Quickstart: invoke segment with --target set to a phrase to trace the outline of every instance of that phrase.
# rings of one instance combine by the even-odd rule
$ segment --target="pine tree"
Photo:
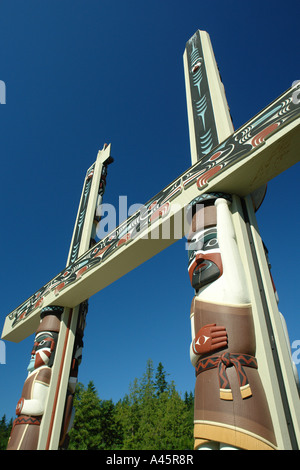
[[[158,396],[162,393],[168,390],[168,384],[166,380],[166,375],[167,375],[161,362],[159,362],[157,369],[157,371],[155,377],[155,387],[157,392],[157,396]]]
[[[69,449],[92,450],[98,449],[101,445],[100,422],[101,411],[99,398],[93,382],[91,380],[88,385],[86,390],[81,382],[77,385],[74,400],[74,406],[76,411],[75,415],[74,424],[69,434],[70,438]]]
[[[122,448],[126,450],[134,449],[138,449],[140,444],[139,443],[140,437],[138,433],[141,419],[141,398],[142,394],[140,385],[137,378],[129,387],[129,395],[125,395],[125,398],[116,405],[116,418],[122,437],[123,444]]]
[[[102,441],[99,449],[108,450],[118,449],[122,443],[122,433],[121,433],[117,423],[115,406],[111,400],[101,400],[100,406],[101,410],[100,426],[100,430]]]
[[[194,406],[194,396],[192,392],[191,392],[188,394],[187,390],[185,393],[184,400],[185,404],[189,407],[187,408],[193,408]]]
[[[138,445],[137,450],[153,449],[152,445],[151,436],[153,432],[153,428],[157,425],[155,413],[156,407],[156,393],[154,381],[153,379],[154,371],[153,363],[151,359],[148,359],[146,367],[146,371],[143,376],[141,381],[142,387],[142,391],[140,407],[140,419],[139,426],[137,434],[138,441],[136,445]]]
[[[155,393],[155,386],[153,378],[154,372],[153,362],[150,358],[149,360],[148,358],[146,366],[146,370],[141,380],[141,384],[140,399],[143,400],[154,397]]]
[[[179,394],[176,390],[174,382],[173,382],[168,395],[168,399],[165,401],[163,417],[161,417],[162,427],[164,430],[163,439],[161,439],[165,448],[169,450],[184,450],[193,448],[193,420],[192,422],[189,408],[181,398]]]
[[[162,364],[158,365],[154,379],[154,372],[153,361],[149,359],[146,365],[146,369],[141,379],[136,378],[129,388],[129,392],[115,406],[111,400],[100,400],[100,399],[92,381],[86,389],[81,383],[76,389],[75,404],[76,410],[74,426],[70,433],[70,442],[69,449],[144,450],[185,450],[193,448],[193,394],[186,392],[182,400],[176,389],[175,384],[172,380],[169,384],[166,379],[167,375]]]
[[[9,423],[7,423],[6,416],[5,414],[4,414],[0,421],[0,450],[5,450],[7,447],[8,439],[9,439],[12,427],[13,420],[11,419]]]
[[[70,438],[69,449],[94,450],[107,450],[118,449],[122,444],[122,433],[119,428],[116,417],[116,410],[115,406],[111,400],[100,400],[96,389],[93,382],[90,381],[86,390],[82,383],[78,384],[75,395],[74,404],[76,411],[74,425],[70,433]]]
[[[135,379],[133,386],[131,386],[131,392],[125,403],[119,403],[119,411],[118,415],[123,431],[123,450],[173,450],[171,449],[181,450],[192,449],[193,445],[193,421],[191,416],[189,407],[181,398],[176,390],[174,382],[168,384],[166,380],[166,374],[161,362],[157,370],[154,382],[153,377],[153,364],[151,360],[147,360],[146,370],[141,380]]]

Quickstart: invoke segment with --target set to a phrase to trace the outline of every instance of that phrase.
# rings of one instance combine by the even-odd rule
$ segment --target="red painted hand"
[[[213,350],[219,349],[228,346],[228,341],[226,328],[222,326],[216,326],[216,324],[209,324],[202,327],[197,333],[192,343],[193,352],[198,355],[207,353]]]
[[[22,398],[24,397],[20,398],[17,404],[16,409],[16,414],[18,417],[21,413],[24,403],[24,398]]]

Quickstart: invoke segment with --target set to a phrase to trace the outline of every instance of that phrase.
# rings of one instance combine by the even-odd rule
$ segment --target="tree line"
[[[185,392],[184,397],[180,396],[173,381],[169,382],[162,363],[154,370],[153,362],[150,358],[147,362],[145,372],[140,379],[136,379],[130,384],[128,393],[116,403],[111,400],[102,400],[92,380],[85,387],[80,381],[77,385],[74,400],[75,416],[72,429],[69,434],[68,450],[193,450],[193,416],[194,400],[192,392]],[[4,415],[0,424],[0,449],[5,449],[13,420],[7,423]]]

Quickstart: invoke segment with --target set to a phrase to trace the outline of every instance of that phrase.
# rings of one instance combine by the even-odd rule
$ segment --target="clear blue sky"
[[[225,88],[235,128],[239,127],[299,79],[299,2],[241,1],[161,0],[142,1],[132,0],[75,0],[15,1],[2,0],[0,4],[0,79],[6,82],[6,105],[0,106],[1,206],[1,332],[5,316],[64,268],[67,256],[85,173],[106,141],[111,144],[115,162],[109,168],[105,202],[117,205],[120,194],[128,196],[128,204],[144,203],[190,166],[190,154],[182,56],[187,41],[199,28],[209,32]],[[187,272],[187,256],[183,239],[92,298],[85,331],[83,359],[78,379],[85,384],[93,379],[101,398],[117,400],[126,394],[130,382],[144,373],[147,359],[151,358],[156,368],[160,360],[181,393],[194,389],[194,371],[189,359],[190,329],[189,311],[193,295]],[[257,215],[262,237],[269,250],[273,274],[280,298],[279,306],[287,321],[291,343],[300,339],[298,290],[299,286],[299,181],[300,169],[298,164],[269,183],[267,196]],[[23,386],[33,341],[31,337],[18,344],[6,342],[6,365],[0,364],[0,416],[12,417]]]

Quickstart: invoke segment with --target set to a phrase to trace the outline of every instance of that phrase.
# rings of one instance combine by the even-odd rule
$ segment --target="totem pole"
[[[38,438],[37,450],[66,448],[72,417],[72,402],[80,362],[87,305],[87,299],[186,235],[183,220],[186,211],[189,219],[188,241],[190,282],[195,293],[191,309],[192,338],[191,358],[196,374],[195,403],[195,448],[280,449],[300,449],[300,404],[286,335],[278,309],[265,252],[254,214],[264,199],[267,182],[299,161],[300,133],[300,104],[292,98],[300,87],[299,83],[291,87],[234,133],[225,95],[208,34],[199,30],[187,44],[184,56],[192,165],[145,204],[142,212],[138,210],[97,243],[94,235],[100,214],[95,209],[102,196],[100,179],[106,175],[105,162],[109,162],[109,147],[105,148],[87,173],[66,267],[6,317],[2,334],[2,339],[18,342],[39,329],[40,312],[46,307],[63,306],[51,375],[47,394],[43,388],[39,400],[46,404],[33,414],[25,406],[29,395],[25,391],[17,411],[22,420],[40,421],[39,432],[35,431],[35,444]],[[14,425],[10,447],[17,438],[13,436],[25,422]],[[33,374],[28,387],[35,381]]]
[[[69,440],[68,433],[72,426],[74,415],[73,400],[78,377],[78,371],[82,355],[84,332],[88,307],[88,300],[84,299],[79,305],[71,309],[53,305],[47,306],[41,310],[41,322],[37,330],[29,369],[29,374],[24,385],[22,396],[17,405],[16,414],[19,416],[15,420],[8,446],[8,450],[18,449],[23,450],[33,450],[41,448],[50,448],[51,440],[55,439],[55,446],[61,449],[67,449]],[[84,182],[82,193],[67,262],[67,266],[76,260],[84,252],[95,245],[97,236],[97,226],[100,221],[101,205],[106,186],[107,166],[114,161],[110,154],[110,146],[105,144],[103,150],[99,151],[96,162],[88,169]],[[40,292],[34,302],[27,306],[24,312],[25,317],[32,307],[43,306],[45,293]],[[56,286],[57,295],[65,284],[63,279]],[[78,280],[85,268],[74,275]]]
[[[86,318],[88,311],[88,300],[86,300],[79,305],[77,325],[75,335],[74,345],[69,378],[68,382],[67,393],[64,412],[63,416],[61,433],[59,443],[59,449],[67,449],[69,442],[69,438],[68,433],[72,426],[75,413],[73,406],[74,395],[76,386],[78,379],[78,372],[82,357],[84,331],[86,324]],[[106,180],[108,169],[108,165],[114,161],[110,155],[102,164],[101,173],[98,192],[94,214],[91,235],[90,234],[89,248],[93,247],[97,242],[97,229],[101,219],[101,208],[106,186]],[[94,172],[94,167],[92,172],[88,172],[93,178]],[[105,144],[104,149],[108,146]]]
[[[72,427],[75,414],[75,410],[73,406],[74,396],[76,387],[78,380],[78,373],[82,358],[82,352],[84,344],[83,341],[84,331],[86,324],[86,316],[88,312],[88,301],[80,303],[78,314],[78,322],[75,335],[74,346],[68,382],[64,411],[62,421],[60,438],[58,443],[59,449],[67,449],[69,442],[69,436],[68,434]]]
[[[194,417],[194,449],[208,450],[239,449],[277,449],[277,443],[265,388],[261,380],[259,362],[256,356],[256,333],[258,326],[253,316],[253,287],[261,273],[255,272],[255,279],[250,279],[245,270],[245,259],[241,254],[241,246],[249,254],[253,245],[250,232],[248,239],[245,220],[255,219],[254,213],[262,203],[266,192],[266,185],[262,185],[249,195],[248,205],[240,198],[233,194],[212,192],[204,193],[190,202],[187,213],[190,226],[188,240],[189,260],[188,269],[190,281],[195,293],[190,311],[192,338],[189,355],[196,374]],[[208,34],[199,30],[187,43],[184,58],[189,125],[192,162],[207,160],[207,154],[234,131],[224,91]],[[244,235],[237,234],[233,220],[233,213],[239,217],[239,224]],[[268,362],[262,353],[263,362]]]
[[[28,368],[28,375],[23,388],[22,395],[16,407],[16,413],[17,417],[14,421],[13,426],[7,448],[7,450],[35,450],[37,447],[41,422],[45,409],[51,377],[57,341],[60,329],[60,318],[63,311],[63,307],[53,307],[44,308],[41,313],[41,321],[36,333],[34,343]]]
[[[257,360],[255,356],[256,350],[255,332],[251,306],[251,302],[242,260],[240,256],[230,210],[232,200],[231,196],[220,193],[208,193],[191,202],[191,210],[195,212],[192,217],[192,228],[189,238],[189,273],[191,284],[196,293],[191,306],[192,340],[190,351],[191,361],[195,368],[196,374],[194,425],[195,449],[214,449],[235,448],[264,450],[276,448],[276,441],[266,396],[259,376]]]

